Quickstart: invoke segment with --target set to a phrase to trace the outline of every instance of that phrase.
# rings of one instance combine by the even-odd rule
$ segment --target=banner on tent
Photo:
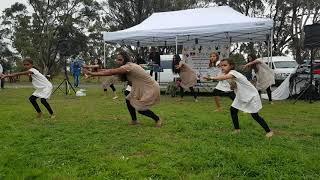
[[[208,44],[183,44],[182,55],[182,59],[188,64],[197,72],[198,78],[198,79],[202,79],[202,77],[207,76],[208,76],[209,70],[208,66],[209,68],[210,55],[212,52],[216,52],[219,54],[219,58],[220,60],[229,57],[230,49],[230,44],[221,44],[212,43]]]

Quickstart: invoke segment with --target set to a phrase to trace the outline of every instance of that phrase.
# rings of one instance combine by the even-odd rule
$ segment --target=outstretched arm
[[[99,68],[101,66],[97,65],[83,65],[83,68]]]
[[[111,69],[107,69],[102,71],[94,72],[89,71],[86,69],[84,69],[84,74],[91,76],[109,76],[114,75],[123,74],[127,73],[127,70],[125,68],[119,67],[121,68]]]
[[[33,74],[33,72],[29,71],[22,71],[24,72],[20,72],[4,75],[4,73],[1,77],[1,79],[8,77],[13,77],[22,75],[26,75]]]
[[[204,77],[205,79],[210,80],[218,80],[218,81],[230,79],[234,78],[234,76],[230,74],[224,74],[226,75],[221,75],[213,77]]]
[[[255,61],[252,61],[244,65],[245,69],[246,68],[252,65],[261,63],[261,61],[257,60],[253,60]]]
[[[183,65],[183,62],[181,60],[178,65],[175,66],[176,69],[180,69]]]

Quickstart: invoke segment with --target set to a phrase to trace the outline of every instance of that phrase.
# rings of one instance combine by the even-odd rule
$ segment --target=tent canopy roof
[[[251,18],[240,13],[227,6],[217,6],[219,7],[201,8],[166,12],[154,13],[140,24],[127,29],[114,32],[103,32],[104,41],[112,43],[131,45],[137,46],[138,41],[140,46],[154,46],[175,45],[176,36],[179,44],[186,43],[194,43],[197,38],[199,43],[220,42],[235,42],[258,41],[266,41],[266,35],[271,33],[273,23],[272,19],[262,18]]]

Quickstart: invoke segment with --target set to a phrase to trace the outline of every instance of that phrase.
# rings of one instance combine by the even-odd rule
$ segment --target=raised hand
[[[211,80],[212,80],[210,77],[206,76],[204,76],[203,79],[208,80],[206,81]]]
[[[85,68],[83,69],[84,77],[87,79],[92,76],[91,73],[92,72]]]
[[[1,74],[0,77],[0,79],[3,79],[9,76],[6,75],[4,74]]]

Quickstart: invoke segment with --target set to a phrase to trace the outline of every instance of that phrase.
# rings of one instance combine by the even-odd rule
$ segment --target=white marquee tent
[[[272,31],[273,23],[272,19],[262,18],[252,18],[244,15],[227,6],[217,6],[219,7],[200,8],[176,11],[154,13],[148,18],[141,23],[137,25],[127,29],[114,32],[103,32],[103,38],[106,43],[115,43],[124,45],[143,46],[172,46],[185,43],[198,41],[196,43],[225,42],[252,42],[266,41],[268,36],[272,35]]]

